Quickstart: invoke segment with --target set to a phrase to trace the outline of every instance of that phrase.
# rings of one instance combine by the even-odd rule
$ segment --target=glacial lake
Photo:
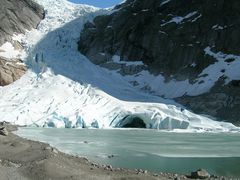
[[[109,129],[105,130],[99,129],[68,129],[34,128],[21,128],[15,133],[20,136],[29,139],[48,143],[60,150],[67,153],[85,157],[94,162],[102,164],[110,164],[114,167],[119,167],[135,169],[139,168],[148,170],[152,172],[167,172],[188,174],[192,171],[202,168],[208,170],[211,174],[228,176],[231,177],[240,177],[240,133],[186,133],[166,132],[154,130],[136,129]]]

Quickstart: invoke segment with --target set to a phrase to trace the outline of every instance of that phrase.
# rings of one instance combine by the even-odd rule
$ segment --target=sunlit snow
[[[137,116],[143,120],[147,128],[174,129],[192,129],[202,131],[208,130],[219,131],[226,131],[239,130],[230,123],[217,122],[205,117],[191,113],[173,101],[164,99],[144,92],[133,86],[123,77],[119,74],[102,68],[95,65],[77,51],[77,44],[81,30],[85,22],[90,21],[98,14],[107,13],[106,10],[100,10],[90,6],[73,4],[64,0],[38,0],[37,2],[44,6],[46,13],[46,17],[40,24],[37,30],[33,30],[28,32],[19,39],[24,45],[26,55],[24,62],[29,66],[29,70],[21,79],[10,85],[5,87],[0,87],[0,113],[1,121],[6,121],[22,125],[42,126],[47,127],[69,128],[73,127],[77,128],[88,127],[102,128],[119,127],[129,122],[124,122],[125,117],[130,116]],[[158,85],[157,79],[154,83]]]
[[[176,16],[174,17],[169,21],[162,24],[160,25],[163,26],[164,26],[168,24],[173,23],[180,24],[184,22],[184,20],[186,20],[194,16],[199,12],[195,11],[193,12],[192,12],[183,17],[184,16]],[[199,17],[199,15],[197,19],[192,20],[192,22],[196,21]]]
[[[3,44],[0,48],[0,56],[6,58],[10,60],[11,59],[16,58],[20,55],[20,51],[15,49],[11,43],[7,42]]]

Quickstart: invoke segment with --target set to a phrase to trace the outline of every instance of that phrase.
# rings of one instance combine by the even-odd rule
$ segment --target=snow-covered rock
[[[240,80],[239,62],[240,48],[239,50],[240,39],[239,20],[239,11],[240,1],[231,0],[227,2],[223,0],[201,1],[161,0],[153,0],[148,2],[141,0],[127,0],[123,4],[116,6],[114,10],[106,15],[97,17],[82,30],[79,45],[79,51],[85,55],[94,63],[120,74],[124,75],[124,79],[138,88],[147,92],[167,98],[177,98],[178,102],[183,104],[195,112],[213,116],[221,120],[225,120],[240,125],[240,103],[239,99],[240,95],[239,87],[235,86],[231,86],[231,82]],[[136,65],[139,61],[144,62],[143,66]],[[120,57],[118,61],[114,61],[115,57]],[[218,101],[219,103],[212,103],[212,101]],[[224,83],[221,80],[225,78]]]

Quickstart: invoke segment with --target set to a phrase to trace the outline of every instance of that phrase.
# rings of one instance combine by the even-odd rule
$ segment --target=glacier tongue
[[[21,125],[48,127],[69,128],[78,128],[89,127],[100,128],[123,127],[138,127],[139,124],[147,128],[155,128],[172,130],[175,129],[184,129],[200,131],[210,130],[211,131],[238,131],[239,129],[230,123],[218,122],[214,121],[209,118],[195,114],[186,110],[175,102],[145,93],[135,88],[123,79],[120,75],[92,64],[89,60],[77,51],[77,43],[83,24],[95,16],[106,12],[90,6],[73,4],[64,0],[38,0],[37,2],[45,7],[46,11],[46,16],[39,26],[37,30],[32,30],[21,36],[21,40],[25,47],[26,53],[21,54],[30,69],[21,79],[10,85],[5,87],[0,87],[0,113],[1,121],[6,121]]]

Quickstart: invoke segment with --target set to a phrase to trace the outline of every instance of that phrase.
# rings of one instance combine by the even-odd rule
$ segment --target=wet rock
[[[116,156],[113,155],[108,155],[108,158],[112,158]]]
[[[149,172],[147,170],[139,169],[135,169],[135,172],[138,174],[142,173],[143,174],[147,174]],[[156,173],[156,175],[157,175],[157,174]]]
[[[6,128],[7,127],[0,127],[0,135],[7,136],[8,136],[8,132]]]
[[[203,169],[200,169],[196,171],[191,173],[191,178],[198,179],[205,179],[210,177],[210,175],[207,171]]]
[[[91,166],[95,167],[99,167],[99,165],[95,163],[91,163]]]
[[[108,170],[113,171],[113,169],[111,165],[103,165],[101,166],[105,169],[103,170]]]

